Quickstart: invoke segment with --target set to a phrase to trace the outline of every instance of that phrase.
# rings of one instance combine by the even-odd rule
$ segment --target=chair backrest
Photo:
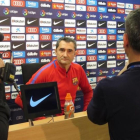
[[[48,64],[46,63],[23,63],[25,64],[21,64],[22,72],[23,79],[23,83],[26,84],[35,72],[40,69],[43,65]]]

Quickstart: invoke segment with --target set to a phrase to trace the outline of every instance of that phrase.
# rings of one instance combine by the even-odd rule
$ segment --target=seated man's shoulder
[[[82,69],[82,65],[81,65],[77,63],[72,62],[72,64],[71,64],[73,68],[78,70]]]

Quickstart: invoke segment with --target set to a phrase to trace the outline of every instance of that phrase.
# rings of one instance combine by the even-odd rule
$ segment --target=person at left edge
[[[26,84],[31,84],[48,82],[52,82],[56,81],[58,86],[59,96],[61,105],[61,109],[62,113],[59,115],[63,115],[64,113],[64,107],[65,97],[67,93],[71,93],[73,103],[76,97],[76,93],[78,88],[78,86],[82,89],[84,96],[84,106],[83,110],[85,111],[93,95],[93,91],[89,83],[85,73],[82,67],[78,64],[72,62],[74,58],[76,55],[76,44],[75,40],[72,39],[67,37],[63,37],[59,39],[56,44],[56,49],[55,51],[57,59],[42,67],[38,70]],[[15,103],[19,105],[19,106],[23,108],[22,101],[19,94],[15,100]]]

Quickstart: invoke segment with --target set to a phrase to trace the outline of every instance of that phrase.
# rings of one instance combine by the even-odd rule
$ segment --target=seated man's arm
[[[87,78],[85,73],[82,67],[81,68],[81,72],[80,70],[81,74],[81,75],[79,83],[80,88],[81,88],[84,95],[84,106],[83,111],[87,110],[87,107],[93,96],[93,90],[90,85]]]
[[[123,72],[127,70],[127,66],[129,65],[129,60],[124,67],[118,74],[118,76],[122,74]]]
[[[102,89],[100,85],[100,82],[99,82],[96,87],[94,91],[94,95],[88,106],[87,111],[88,116],[89,120],[96,124],[97,124],[101,125],[107,123],[107,110],[105,102],[104,95]]]

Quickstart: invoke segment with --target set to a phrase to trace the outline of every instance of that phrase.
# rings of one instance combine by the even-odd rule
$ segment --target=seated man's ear
[[[127,33],[124,33],[123,38],[124,44],[124,48],[127,48],[129,45],[128,37]]]

